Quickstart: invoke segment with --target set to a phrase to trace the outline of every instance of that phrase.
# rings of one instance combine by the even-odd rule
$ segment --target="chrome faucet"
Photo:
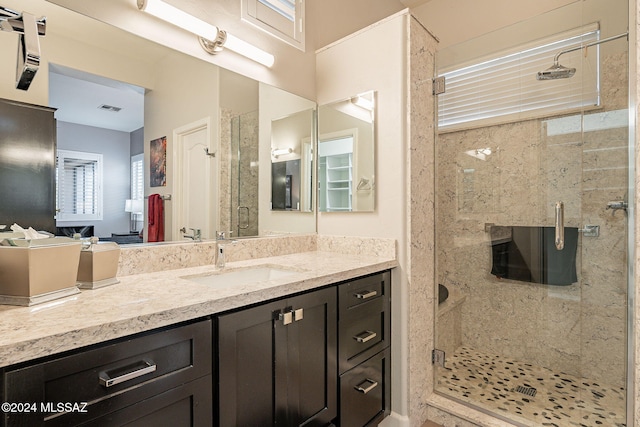
[[[220,241],[221,240],[226,240],[227,238],[227,233],[231,235],[232,231],[216,231],[216,240]]]
[[[189,229],[193,231],[193,235],[185,234],[183,236],[184,238],[188,238],[193,240],[196,241],[201,241],[202,237],[201,229],[197,229],[191,228]],[[185,232],[187,231],[183,228],[182,227],[181,231]]]

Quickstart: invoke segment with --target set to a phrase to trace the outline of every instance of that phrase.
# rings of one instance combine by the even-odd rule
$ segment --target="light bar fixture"
[[[275,60],[274,56],[234,36],[179,9],[160,0],[137,0],[138,9],[194,34],[198,36],[200,43],[204,50],[211,54],[215,54],[226,48],[257,62],[267,67],[273,66]]]
[[[273,149],[272,152],[272,156],[276,158],[277,158],[282,155],[285,155],[290,154],[293,152],[292,148],[283,148],[281,149]]]

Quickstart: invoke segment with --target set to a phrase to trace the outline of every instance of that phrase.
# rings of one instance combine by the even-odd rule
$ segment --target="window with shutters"
[[[558,60],[561,65],[576,69],[576,74],[571,78],[541,81],[536,80],[537,72],[547,70],[553,63],[555,55],[564,50],[599,40],[601,34],[596,23],[560,34],[468,63],[441,70],[438,76],[445,76],[446,93],[438,95],[438,125],[440,132],[531,119],[600,105],[599,68],[599,45],[561,55]]]
[[[305,50],[305,25],[304,0],[242,0],[242,19],[254,25],[275,37],[303,51]]]
[[[56,208],[57,212],[56,219],[62,221],[79,220],[102,220],[102,154],[80,152],[63,150],[58,150],[56,160]]]
[[[144,186],[143,163],[143,154],[139,154],[131,157],[131,199],[136,200],[142,200],[144,196]]]

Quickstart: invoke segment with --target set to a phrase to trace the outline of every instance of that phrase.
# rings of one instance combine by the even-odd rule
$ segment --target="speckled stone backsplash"
[[[287,235],[231,240],[226,240],[219,243],[225,246],[225,261],[230,262],[307,252],[322,251],[355,255],[363,255],[396,258],[396,243],[394,239],[333,236],[319,236],[315,234],[292,234]],[[218,242],[211,240],[200,242],[169,242],[161,244],[138,246],[122,246],[117,276],[124,276],[215,264],[216,246]]]

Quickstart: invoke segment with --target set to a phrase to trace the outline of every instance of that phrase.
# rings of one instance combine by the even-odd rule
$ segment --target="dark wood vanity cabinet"
[[[337,296],[335,287],[331,287],[218,316],[218,409],[220,426],[327,426],[337,415]]]
[[[297,296],[221,315],[217,317],[218,425],[222,427],[233,426],[319,426],[360,427],[377,425],[390,411],[390,272],[386,271]]]
[[[84,349],[48,360],[5,369],[2,376],[2,401],[14,406],[3,407],[1,424],[5,426],[106,426],[139,425],[206,426],[212,425],[212,322],[208,319],[189,324],[160,330]]]
[[[357,427],[377,425],[390,411],[390,272],[387,271],[343,283],[338,286],[339,312],[339,366],[340,400],[339,427]]]
[[[390,272],[386,271],[305,293],[220,314],[215,317],[159,329],[2,369],[0,377],[0,399],[10,405],[0,413],[0,426],[146,426],[150,425],[224,427],[247,426],[320,426],[359,427],[376,425],[389,413],[390,393]]]

